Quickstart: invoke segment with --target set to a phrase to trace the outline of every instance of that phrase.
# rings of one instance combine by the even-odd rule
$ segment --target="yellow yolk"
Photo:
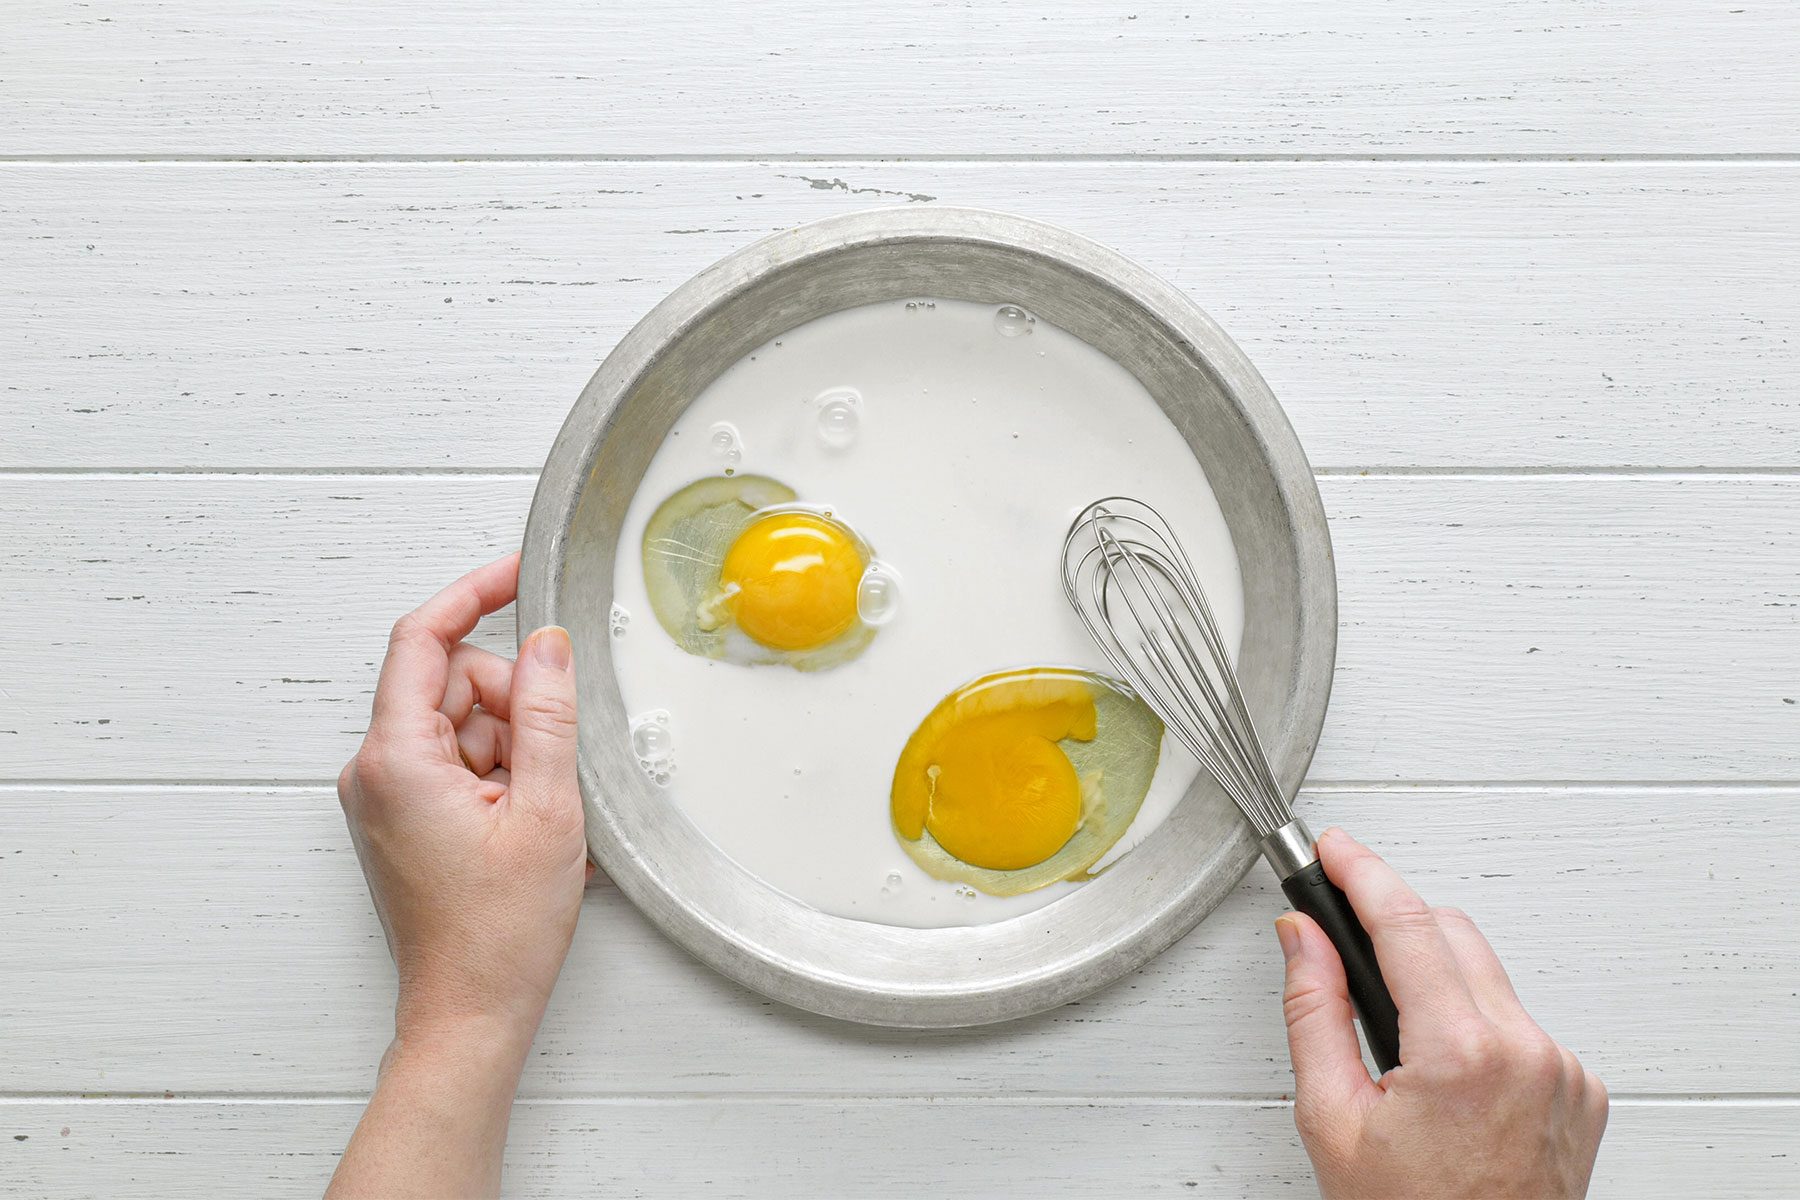
[[[857,595],[866,560],[855,538],[843,527],[826,518],[805,512],[781,512],[758,518],[742,532],[728,550],[721,569],[720,584],[736,624],[749,638],[771,649],[793,651],[814,649],[835,640],[857,622]]]
[[[1082,789],[1070,759],[1056,743],[1064,739],[1091,741],[1096,735],[1097,716],[1092,685],[1074,673],[1035,672],[986,676],[945,698],[910,737],[897,765],[891,798],[893,822],[900,836],[915,842],[926,829],[942,849],[968,865],[997,870],[1018,870],[1042,862],[1058,852],[1081,825]]]

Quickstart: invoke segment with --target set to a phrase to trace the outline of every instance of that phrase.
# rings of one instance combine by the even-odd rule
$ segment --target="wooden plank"
[[[1776,476],[1385,477],[1321,479],[1337,550],[1342,628],[1336,688],[1314,780],[1795,780],[1800,707],[1792,665],[1800,659],[1800,591],[1784,549],[1800,534],[1800,479]],[[391,621],[465,568],[516,546],[534,481],[524,476],[36,476],[0,476],[0,570],[9,578],[7,699],[0,709],[0,779],[329,780],[356,746]],[[510,615],[487,622],[486,644],[511,645]]]
[[[1800,586],[1785,552],[1800,531],[1800,479],[1648,476],[1618,479],[1570,478],[1321,479],[1339,568],[1340,640],[1331,714],[1313,770],[1314,779],[1794,779],[1799,766],[1791,749],[1800,730]]]
[[[1315,464],[1325,467],[1800,466],[1800,365],[1783,339],[1800,321],[1800,300],[1783,266],[1800,255],[1800,236],[1785,216],[1800,180],[1796,163],[1165,163],[93,164],[0,164],[0,337],[10,346],[0,421],[0,467],[536,467],[575,396],[618,337],[674,286],[720,256],[780,227],[867,206],[929,199],[1028,212],[1113,244],[1185,288],[1239,339],[1282,397]]]
[[[523,1104],[514,1109],[506,1181],[508,1195],[553,1196],[868,1198],[946,1192],[1001,1200],[1059,1196],[1181,1195],[1264,1197],[1310,1194],[1313,1180],[1286,1106],[1206,1103],[1026,1103],[701,1101]],[[0,1127],[21,1132],[0,1143],[0,1194],[47,1200],[83,1196],[186,1197],[219,1190],[270,1197],[318,1195],[360,1110],[355,1102],[227,1104],[92,1104],[34,1101],[0,1109]],[[1650,1200],[1694,1197],[1787,1200],[1800,1185],[1790,1148],[1800,1132],[1800,1108],[1787,1104],[1615,1105],[1590,1196]]]
[[[0,944],[7,946],[7,1019],[0,1022],[0,1089],[152,1095],[352,1091],[365,1087],[392,1027],[392,968],[333,795],[328,789],[130,788],[0,789]],[[1763,888],[1753,905],[1741,899],[1800,856],[1793,788],[1466,788],[1309,790],[1300,808],[1319,827],[1338,821],[1376,843],[1432,902],[1462,906],[1485,927],[1535,1017],[1621,1093],[1791,1090],[1800,1075],[1800,1046],[1768,1033],[1792,1008],[1800,935],[1793,899]],[[610,885],[593,888],[524,1085],[528,1095],[776,1093],[1282,1096],[1292,1088],[1278,1001],[1282,965],[1271,927],[1284,902],[1262,869],[1178,947],[1108,991],[1050,1014],[992,1029],[928,1032],[868,1029],[809,1016],[762,999],[711,973],[663,940]]]
[[[1070,0],[967,6],[915,0],[838,10],[790,1],[748,7],[684,0],[591,6],[568,0],[534,6],[528,20],[497,0],[448,0],[423,13],[403,0],[324,0],[302,7],[196,0],[103,10],[68,0],[13,0],[0,50],[0,97],[10,115],[0,152],[223,155],[872,154],[1724,153],[1794,151],[1800,87],[1780,49],[1800,39],[1800,24],[1789,6],[1662,5],[1644,0],[1605,0],[1565,11],[1522,2],[1397,8],[1370,0],[1269,6],[1237,0],[1190,11],[1183,6]]]

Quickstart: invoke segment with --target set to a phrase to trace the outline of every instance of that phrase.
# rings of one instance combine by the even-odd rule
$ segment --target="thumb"
[[[510,704],[511,743],[509,794],[516,802],[547,814],[568,805],[579,808],[576,774],[577,752],[577,701],[571,642],[567,631],[553,625],[535,631],[521,648],[513,673]]]
[[[1326,935],[1310,917],[1290,912],[1276,921],[1276,929],[1287,965],[1283,1001],[1290,1053],[1296,1079],[1296,1116],[1328,1117],[1319,1125],[1342,1127],[1348,1122],[1332,1119],[1359,1100],[1365,1090],[1374,1087],[1361,1055],[1342,962]]]

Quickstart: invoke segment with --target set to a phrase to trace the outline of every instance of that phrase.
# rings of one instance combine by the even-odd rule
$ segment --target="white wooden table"
[[[1800,932],[1792,887],[1800,851],[1800,71],[1800,14],[1775,2],[1391,3],[775,2],[9,0],[0,10],[0,1193],[9,1196],[316,1195],[361,1107],[390,1023],[391,971],[330,787],[357,740],[390,619],[462,569],[517,544],[536,469],[566,408],[613,341],[679,280],[764,232],[870,204],[954,202],[1026,212],[1109,242],[1190,290],[1262,366],[1316,463],[1339,558],[1343,626],[1336,696],[1303,808],[1379,843],[1433,900],[1467,907],[1490,932],[1531,1009],[1610,1084],[1615,1101],[1597,1195],[1800,1195]],[[1310,1176],[1291,1127],[1270,884],[1261,870],[1186,941],[1134,977],[1080,1005],[1001,1029],[927,1035],[851,1028],[770,1005],[688,961],[607,887],[593,891],[517,1108],[508,1177],[518,1195],[784,1196],[1310,1195]],[[510,613],[481,633],[505,648]]]

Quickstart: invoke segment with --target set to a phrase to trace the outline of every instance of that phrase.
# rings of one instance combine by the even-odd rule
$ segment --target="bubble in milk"
[[[1004,305],[997,309],[994,319],[996,329],[1003,336],[1011,338],[1031,333],[1037,319],[1025,310],[1015,305]]]
[[[743,451],[741,436],[736,426],[728,422],[721,421],[712,425],[709,430],[709,448],[714,457],[725,464],[728,474],[741,462]]]
[[[862,397],[855,389],[839,388],[822,393],[816,400],[818,436],[824,445],[833,450],[845,450],[855,441],[860,428],[862,416]]]
[[[891,566],[878,560],[872,560],[866,568],[859,582],[857,601],[858,615],[864,623],[876,626],[884,625],[894,618],[900,603],[900,587],[899,576]]]
[[[621,605],[615,602],[611,607],[609,618],[609,628],[611,635],[615,638],[622,638],[627,631],[630,620],[630,612]]]
[[[665,760],[672,748],[672,736],[664,725],[652,723],[645,723],[633,730],[634,749],[638,752],[642,760],[648,762]]]
[[[640,766],[651,780],[658,785],[667,785],[675,769],[674,742],[669,713],[665,710],[653,710],[638,717],[631,723],[631,744]]]

